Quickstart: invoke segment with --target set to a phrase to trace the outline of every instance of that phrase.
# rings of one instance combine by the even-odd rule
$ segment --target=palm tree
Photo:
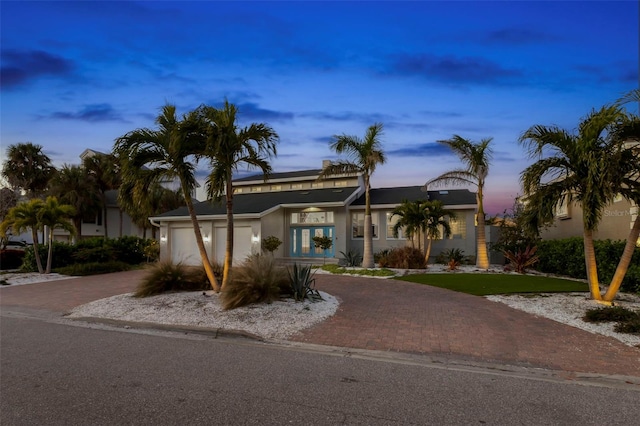
[[[626,199],[635,202],[636,206],[640,205],[640,117],[636,115],[627,118],[617,125],[612,133],[614,140],[621,145],[623,151],[620,160],[618,170],[622,179],[620,186],[620,192]],[[611,302],[615,297],[627,272],[633,256],[640,233],[640,215],[637,215],[629,234],[620,260],[611,281],[603,298],[604,301]],[[640,102],[640,89],[635,89],[624,96],[615,104],[621,106],[627,103]]]
[[[432,239],[447,238],[451,235],[451,227],[449,221],[444,219],[445,215],[451,219],[455,219],[456,217],[455,213],[449,209],[445,209],[442,202],[438,200],[426,201],[421,206],[423,213],[423,220],[422,229],[424,234],[427,238],[427,244],[425,247],[425,265],[427,265],[430,255],[432,243]],[[442,228],[442,236],[440,230]]]
[[[49,191],[50,195],[54,196],[62,203],[70,205],[74,208],[74,213],[72,219],[75,230],[74,240],[82,235],[82,225],[83,219],[91,215],[101,214],[101,200],[100,191],[94,178],[84,167],[75,165],[65,165],[52,178]]]
[[[197,245],[206,274],[213,289],[219,292],[219,286],[207,254],[197,217],[194,209],[192,193],[196,187],[195,168],[198,159],[203,152],[206,143],[200,118],[194,110],[178,119],[175,105],[165,105],[156,119],[157,130],[142,128],[134,130],[117,139],[113,151],[121,160],[123,186],[137,180],[140,188],[149,189],[155,184],[178,178],[193,227]]]
[[[93,179],[96,185],[100,195],[102,207],[104,234],[105,238],[109,238],[108,227],[107,205],[106,194],[107,191],[116,189],[120,186],[121,182],[119,166],[117,159],[113,154],[99,154],[84,158],[83,166],[87,172]]]
[[[413,201],[403,200],[404,201],[392,211],[391,216],[398,216],[399,218],[393,226],[393,234],[394,238],[398,238],[400,229],[404,230],[406,237],[411,238],[412,247],[415,247],[415,240],[418,239],[418,250],[421,250],[421,241],[420,234],[424,221],[424,213],[422,207],[424,200],[417,200]]]
[[[482,269],[488,269],[489,263],[485,233],[485,216],[483,204],[483,194],[485,181],[488,174],[492,153],[490,145],[492,138],[483,139],[478,143],[474,143],[455,134],[452,139],[437,141],[442,144],[449,147],[461,160],[467,168],[449,171],[427,182],[424,187],[432,185],[446,185],[450,184],[471,185],[477,188],[476,198],[477,202],[477,216],[476,239],[477,250],[476,265]]]
[[[41,260],[39,255],[37,231],[40,227],[40,223],[38,218],[38,214],[44,203],[42,200],[36,198],[27,202],[21,203],[9,210],[3,221],[0,224],[0,235],[6,238],[6,232],[10,227],[14,233],[19,233],[31,231],[33,243],[34,252],[39,273],[44,273]]]
[[[48,253],[46,269],[44,273],[47,274],[51,272],[53,251],[54,229],[58,228],[63,229],[73,234],[75,231],[70,219],[75,215],[75,210],[71,205],[61,205],[55,197],[48,197],[41,206],[38,212],[37,217],[40,225],[48,228]]]
[[[345,161],[333,162],[323,169],[319,177],[322,178],[337,174],[361,174],[364,182],[365,192],[364,244],[362,268],[370,268],[374,267],[372,225],[370,201],[370,180],[378,164],[384,164],[386,157],[382,149],[382,144],[380,139],[383,134],[383,123],[376,123],[369,127],[363,139],[356,136],[342,135],[333,136],[330,148],[338,154],[346,154],[349,158]]]
[[[557,127],[533,126],[520,137],[520,142],[527,148],[529,156],[538,160],[522,172],[521,179],[532,219],[537,226],[552,221],[557,207],[575,200],[581,204],[583,213],[583,236],[585,256],[585,263],[591,296],[595,300],[602,300],[599,286],[593,238],[593,232],[597,227],[605,207],[620,191],[621,175],[621,156],[625,151],[619,149],[620,145],[613,136],[611,131],[617,123],[624,119],[625,113],[619,106],[604,106],[598,111],[593,111],[580,122],[577,134],[571,134]]]
[[[224,290],[228,284],[232,265],[234,240],[233,239],[234,224],[233,211],[233,174],[241,164],[250,169],[258,169],[263,171],[265,182],[272,170],[268,160],[273,156],[277,155],[277,144],[279,137],[271,127],[262,123],[253,123],[246,127],[239,128],[237,122],[237,107],[226,100],[222,109],[205,106],[200,109],[209,126],[207,156],[211,162],[211,170],[206,182],[209,197],[215,199],[221,199],[224,195],[226,204],[227,228],[225,257],[223,270],[222,289]]]
[[[47,155],[42,152],[42,146],[28,142],[11,145],[7,148],[7,156],[2,168],[2,175],[14,190],[18,189],[24,191],[29,199],[40,196],[46,189],[49,181],[55,171],[50,159]]]

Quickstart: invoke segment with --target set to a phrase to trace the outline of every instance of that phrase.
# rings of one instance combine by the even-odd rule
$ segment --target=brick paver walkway
[[[337,313],[326,321],[296,335],[292,341],[351,348],[451,356],[472,360],[550,368],[564,371],[635,376],[640,378],[640,348],[626,346],[614,339],[593,334],[543,318],[537,317],[482,298],[432,287],[398,281],[317,274],[316,279],[318,288],[337,297],[341,303]],[[132,291],[145,271],[125,272],[4,288],[0,289],[0,307],[18,306],[64,313],[76,306],[105,297]]]

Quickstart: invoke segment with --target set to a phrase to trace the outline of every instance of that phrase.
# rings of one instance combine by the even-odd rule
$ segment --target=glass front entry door
[[[327,236],[334,240],[334,226],[325,226],[323,227],[295,227],[291,228],[291,232],[290,257],[334,257],[334,246],[333,246],[325,251],[320,248],[315,246],[312,238],[316,236]]]

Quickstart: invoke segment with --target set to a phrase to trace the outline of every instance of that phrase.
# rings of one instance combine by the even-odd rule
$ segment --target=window
[[[262,192],[262,187],[258,186],[253,186],[255,187],[251,187],[251,192]]]
[[[450,217],[449,221],[451,232],[449,239],[466,239],[466,222],[464,218],[460,219],[451,219]]]
[[[234,188],[234,193],[241,193],[243,192],[243,188]]]
[[[271,185],[270,190],[273,191],[280,191],[282,190],[282,186],[280,185]]]
[[[334,183],[334,187],[345,187],[347,186],[347,182],[346,180],[343,180],[339,181],[335,181]]]
[[[300,183],[293,183],[295,184],[291,184],[291,188],[292,190],[301,189],[303,188],[303,185]]]
[[[364,238],[364,220],[365,216],[364,212],[360,213],[351,213],[352,223],[352,238]],[[372,221],[373,234],[373,238],[378,238],[378,216],[376,213],[372,213],[371,217]]]
[[[334,219],[333,211],[314,211],[312,212],[300,212],[291,214],[291,224],[308,224],[329,223],[333,223]]]
[[[386,237],[388,239],[405,239],[404,233],[404,229],[400,228],[398,231],[398,236],[394,237],[393,233],[393,229],[396,224],[401,218],[399,215],[394,215],[389,211],[386,215],[386,228],[387,226]]]
[[[313,182],[311,185],[312,188],[323,188],[324,186],[324,182]]]
[[[85,213],[82,219],[82,223],[101,226],[102,224],[102,212],[98,213]]]

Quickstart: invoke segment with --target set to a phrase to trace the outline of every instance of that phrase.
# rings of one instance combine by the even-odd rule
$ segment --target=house
[[[260,252],[262,239],[273,235],[284,242],[273,255],[284,262],[312,263],[326,256],[328,262],[336,262],[350,250],[363,251],[365,196],[362,176],[337,175],[319,180],[322,168],[282,173],[272,173],[266,182],[262,174],[234,180],[234,262],[240,261],[250,254]],[[392,210],[405,200],[441,200],[447,208],[458,212],[457,220],[452,221],[453,234],[450,239],[435,242],[432,251],[435,255],[448,248],[459,248],[467,254],[475,254],[475,219],[476,205],[475,194],[467,190],[429,191],[424,193],[420,186],[374,189],[370,190],[373,228],[373,253],[385,249],[412,244],[401,233],[394,239],[392,229],[398,218],[391,215]],[[200,258],[186,206],[149,219],[153,224],[159,227],[161,259],[188,264],[200,264]],[[194,204],[206,250],[211,260],[221,263],[224,259],[226,242],[226,209],[224,204],[206,201]],[[313,245],[313,236],[327,236],[333,239],[333,247],[325,252]]]
[[[626,240],[637,216],[639,211],[638,205],[625,199],[620,195],[603,210],[602,217],[597,229],[593,233],[594,240],[603,240],[607,239],[616,240]],[[583,233],[583,221],[582,217],[583,213],[580,203],[575,201],[569,202],[565,196],[565,200],[556,207],[553,224],[545,228],[541,229],[540,234],[541,238],[546,240],[553,239],[560,239],[572,237],[582,237]]]

